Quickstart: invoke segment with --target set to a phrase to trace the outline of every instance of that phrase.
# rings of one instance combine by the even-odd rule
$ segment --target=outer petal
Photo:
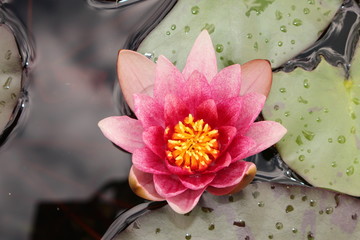
[[[219,195],[232,194],[237,192],[241,190],[247,186],[252,181],[255,176],[256,172],[256,165],[249,162],[245,162],[248,166],[248,167],[243,176],[242,180],[238,183],[232,186],[226,187],[224,188],[208,187],[206,190],[211,193],[215,195]]]
[[[249,156],[253,155],[262,151],[279,141],[285,134],[288,131],[282,125],[276,122],[270,121],[262,121],[260,122],[256,122],[250,126],[249,130],[246,133],[246,135],[252,138],[256,142],[256,146],[249,151]]]
[[[165,145],[166,143],[164,135],[164,128],[156,126],[154,126],[146,129],[143,133],[143,141],[150,150],[164,160],[166,156],[165,153]]]
[[[141,122],[144,128],[146,128],[152,126],[160,126],[164,127],[165,123],[164,120],[164,111],[163,106],[156,102],[153,98],[143,94],[134,94],[134,107],[135,113],[137,117]]]
[[[213,128],[217,126],[218,120],[218,116],[216,104],[214,100],[212,99],[210,99],[203,102],[197,107],[195,117],[197,119],[203,119],[205,123],[207,123]]]
[[[186,105],[177,97],[174,95],[170,94],[166,96],[165,101],[165,107],[164,105],[165,111],[165,125],[168,126],[172,126],[176,125],[179,121],[183,121],[185,117],[187,117],[190,113]]]
[[[246,136],[238,135],[233,140],[231,144],[228,149],[228,151],[230,154],[232,158],[232,162],[234,162],[245,158],[252,155],[252,151],[251,150],[255,148],[257,145],[256,141],[251,138]]]
[[[204,101],[210,99],[211,95],[211,92],[210,85],[204,75],[197,71],[194,71],[186,82],[187,91],[185,95],[184,94],[185,101],[189,107],[191,111],[196,110],[194,109]]]
[[[176,176],[162,175],[154,175],[154,183],[156,191],[162,196],[166,198],[173,197],[182,193],[188,189],[180,182],[180,181]]]
[[[122,92],[126,101],[131,109],[134,110],[133,94],[143,92],[153,84],[155,80],[155,69],[156,65],[150,60],[141,54],[133,51],[127,50],[121,50],[118,55],[117,68],[118,77]]]
[[[180,214],[184,214],[190,212],[196,205],[205,189],[195,190],[190,190],[190,189],[178,195],[177,196],[168,198],[166,199],[170,207],[176,212]]]
[[[212,183],[210,183],[210,186],[217,188],[223,188],[230,187],[236,185],[242,181],[249,171],[250,168],[256,168],[255,164],[253,163],[241,160],[231,164],[230,166],[219,171],[216,176]]]
[[[144,146],[144,144],[142,140],[142,136],[143,128],[140,121],[130,118],[126,116],[117,116],[115,117],[109,117],[102,120],[98,123],[98,125],[104,135],[112,142],[125,150],[129,152],[134,152],[135,150]]]
[[[139,170],[143,172],[154,174],[170,174],[164,163],[164,160],[160,158],[160,157],[156,155],[149,149],[145,147],[146,148],[138,149],[133,153],[132,159],[133,165]]]
[[[210,82],[217,73],[217,66],[216,57],[212,42],[208,32],[204,29],[197,38],[188,56],[186,64],[183,70],[184,79],[188,79],[192,73],[196,70],[203,74],[209,82]]]
[[[138,170],[133,166],[130,170],[129,177],[129,184],[133,192],[137,195],[145,199],[156,201],[161,201],[166,199],[163,198],[156,192],[153,181],[153,175],[151,174],[142,172]]]
[[[254,92],[261,93],[267,97],[270,91],[271,86],[272,82],[272,71],[270,63],[265,60],[256,59],[258,60],[253,60],[246,63],[242,66],[242,79],[241,90],[240,95],[243,95],[247,93]]]
[[[245,132],[248,128],[255,120],[258,116],[262,110],[263,107],[266,100],[265,96],[261,94],[255,93],[250,93],[243,96],[242,108],[241,113],[238,118],[236,126],[241,133]]]
[[[182,74],[167,58],[163,56],[159,56],[156,66],[156,73],[154,89],[154,97],[160,104],[164,104],[165,96],[169,94],[172,94],[178,97],[182,98],[184,94],[183,92],[185,88],[185,82],[184,78]]]
[[[236,126],[239,116],[241,114],[242,107],[243,97],[235,97],[225,100],[227,101],[223,101],[217,105],[218,113],[219,116],[221,116],[218,121],[220,127],[221,126]]]
[[[212,92],[212,98],[218,101],[219,102],[225,99],[226,99],[238,96],[240,92],[241,78],[241,69],[240,65],[236,64],[225,68],[220,71],[214,78],[211,82],[210,84]]]
[[[185,175],[179,176],[179,178],[182,184],[186,187],[192,190],[196,190],[203,189],[210,183],[212,182],[215,177],[215,174],[203,174],[199,173],[201,174]]]

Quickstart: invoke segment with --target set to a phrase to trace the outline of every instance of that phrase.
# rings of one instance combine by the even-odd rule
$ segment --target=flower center
[[[201,119],[194,122],[194,118],[191,114],[182,121],[175,125],[173,134],[167,143],[167,157],[170,162],[191,172],[194,171],[203,171],[219,156],[219,145],[217,139],[219,135],[218,130],[212,128]],[[168,132],[169,128],[165,131]]]

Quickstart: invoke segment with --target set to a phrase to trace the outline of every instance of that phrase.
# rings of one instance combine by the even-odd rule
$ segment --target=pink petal
[[[250,156],[260,152],[266,149],[276,143],[286,134],[287,130],[280,124],[276,122],[270,121],[262,121],[260,122],[256,122],[250,126],[250,127],[246,133],[246,137],[247,136],[251,138],[256,141],[256,146],[249,151],[248,155]]]
[[[226,154],[223,154],[219,157],[206,169],[206,173],[212,173],[217,172],[222,169],[229,166],[230,165],[232,161],[231,157],[229,153],[224,153]]]
[[[172,94],[179,97],[183,97],[183,93],[185,86],[185,82],[184,78],[182,74],[168,59],[163,56],[159,56],[156,66],[156,75],[154,89],[154,96],[160,104],[164,104],[165,99],[165,95]]]
[[[132,159],[133,165],[139,170],[143,172],[154,174],[170,174],[164,163],[165,160],[154,154],[151,150],[146,147],[141,149],[137,149],[133,154]]]
[[[166,199],[170,207],[176,212],[180,214],[184,214],[189,212],[195,207],[204,191],[204,189],[196,190],[190,190],[190,189],[178,195],[177,196],[168,198]]]
[[[255,120],[258,116],[262,110],[263,107],[266,100],[265,96],[254,92],[255,93],[250,93],[243,96],[242,107],[241,113],[239,116],[237,123],[237,127],[240,132],[245,132],[248,128]]]
[[[126,116],[117,116],[115,117],[109,117],[102,120],[98,123],[98,125],[104,135],[112,142],[125,150],[129,152],[133,152],[137,149],[141,148],[145,145],[142,140],[142,136],[143,128],[140,121],[130,118]]]
[[[242,66],[242,80],[240,96],[251,92],[255,92],[260,93],[267,97],[270,91],[271,86],[272,82],[272,71],[270,63],[266,60],[256,59],[258,60],[253,60],[246,63]]]
[[[173,197],[182,193],[188,189],[184,186],[176,176],[172,175],[154,175],[154,183],[156,191],[162,196],[166,198]]]
[[[166,156],[165,151],[166,143],[164,135],[164,128],[155,126],[146,129],[143,133],[143,141],[150,150],[164,160]]]
[[[194,111],[196,107],[202,103],[204,101],[210,98],[211,94],[210,85],[204,75],[197,71],[194,71],[190,76],[188,80],[186,81],[187,93],[184,97],[186,102],[189,107],[190,111]]]
[[[248,162],[241,160],[233,163],[228,167],[223,169],[218,172],[215,178],[210,184],[210,186],[217,188],[223,188],[233,186],[237,184],[242,181],[242,180],[250,168],[255,167],[254,163]]]
[[[179,176],[179,178],[182,184],[186,187],[192,190],[197,190],[205,188],[208,184],[212,182],[215,177],[215,174],[204,174],[198,173],[200,174],[186,175]]]
[[[121,50],[118,55],[117,68],[118,77],[122,92],[126,101],[131,109],[134,110],[133,94],[142,92],[154,83],[155,79],[155,69],[156,65],[150,60],[141,54],[133,51],[127,50]]]
[[[218,113],[220,117],[218,121],[219,125],[232,126],[236,126],[240,113],[241,114],[243,98],[241,97],[235,97],[225,100],[227,101],[223,101],[217,105]]]
[[[236,64],[237,65],[232,65],[221,70],[214,78],[211,82],[210,84],[212,92],[212,98],[213,98],[219,102],[225,99],[231,98],[234,97],[239,96],[240,91],[241,79],[241,70],[240,65]]]
[[[133,166],[130,170],[129,177],[129,184],[133,192],[137,195],[143,198],[148,200],[159,201],[166,200],[163,198],[156,192],[153,181],[153,175],[148,173],[145,173],[137,169]]]
[[[166,160],[165,163],[166,166],[169,171],[170,172],[175,175],[190,175],[194,173],[189,171],[190,170],[184,169],[182,168],[171,164],[170,162]]]
[[[164,105],[165,111],[165,125],[168,126],[172,126],[176,125],[179,121],[183,121],[185,117],[187,117],[190,113],[186,105],[177,97],[174,95],[170,94],[165,97],[165,107]]]
[[[210,82],[217,73],[217,66],[216,57],[212,42],[208,32],[204,29],[197,38],[188,56],[187,61],[182,73],[183,73],[185,79],[188,79],[192,73],[196,70],[203,74],[209,82]]]
[[[146,128],[152,126],[160,126],[164,127],[165,124],[164,119],[164,110],[162,106],[153,99],[153,98],[143,94],[134,94],[134,103],[135,113],[137,117],[141,122],[144,128]]]
[[[221,151],[224,152],[232,142],[237,133],[237,129],[235,127],[229,126],[223,126],[218,129],[219,133],[219,137],[218,139],[221,147]]]
[[[252,149],[257,146],[257,143],[252,138],[245,136],[239,135],[235,137],[232,142],[228,149],[228,151],[230,154],[232,158],[232,162],[234,162],[243,159],[252,155],[250,151]]]
[[[215,128],[218,124],[218,118],[217,107],[215,101],[212,99],[210,99],[203,102],[197,107],[195,116],[196,120],[203,119],[205,123],[209,124],[211,128]]]

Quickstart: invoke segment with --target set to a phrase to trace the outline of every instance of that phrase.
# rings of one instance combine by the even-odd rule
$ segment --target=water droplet
[[[233,196],[229,196],[228,201],[230,202],[234,202],[234,197]]]
[[[280,109],[279,105],[274,105],[274,110],[277,111]]]
[[[175,30],[176,29],[176,25],[174,24],[172,25],[171,26],[171,30]]]
[[[292,212],[294,209],[295,208],[291,205],[288,205],[285,210],[286,213]]]
[[[316,122],[319,122],[317,123],[321,122],[321,118],[318,117],[316,120]]]
[[[284,113],[284,115],[285,117],[289,117],[290,116],[290,112],[288,111]]]
[[[249,33],[245,36],[249,39],[250,39],[254,36],[250,33]]]
[[[304,8],[303,11],[304,14],[309,14],[310,13],[310,9],[308,8]]]
[[[303,196],[302,199],[302,201],[307,201],[307,196]]]
[[[296,6],[294,5],[292,5],[291,8],[294,12],[296,10]]]
[[[198,6],[193,6],[191,9],[191,13],[195,15],[197,15],[199,13],[200,9]]]
[[[304,144],[303,143],[303,142],[300,135],[298,135],[295,141],[299,146]]]
[[[351,134],[355,134],[356,133],[356,129],[353,125],[353,127],[351,127],[350,132]]]
[[[212,34],[215,30],[215,25],[214,24],[210,24],[206,23],[205,26],[200,30],[207,30],[209,34]]]
[[[341,135],[337,138],[338,143],[343,144],[347,141],[346,140],[345,136]]]
[[[8,77],[4,84],[3,85],[4,90],[5,89],[9,89],[11,84],[12,78],[13,77]]]
[[[346,174],[349,176],[353,175],[354,173],[354,167],[353,166],[349,166],[346,170]]]
[[[264,207],[265,203],[263,201],[259,201],[261,202],[258,202],[258,207]]]
[[[281,124],[282,124],[282,120],[278,118],[274,120],[276,121],[274,122],[277,122]]]
[[[308,4],[313,5],[315,4],[315,0],[308,0]]]
[[[283,224],[281,222],[277,222],[275,225],[276,229],[281,230],[283,228]]]
[[[357,214],[355,213],[356,214],[352,214],[352,217],[351,215],[352,220],[357,220]]]
[[[295,26],[301,26],[302,24],[302,20],[295,18],[297,19],[294,19],[292,24]]]
[[[354,160],[354,164],[358,164],[359,162],[358,158],[355,158]]]
[[[303,130],[302,132],[304,136],[307,140],[312,141],[315,136],[316,135],[312,132],[307,130]]]
[[[5,58],[6,60],[10,60],[12,54],[11,50],[7,50],[5,54]]]
[[[258,51],[258,42],[255,42],[253,46],[254,50],[257,51]]]
[[[323,111],[325,112],[323,113],[328,113],[329,111],[329,109],[325,107]]]
[[[170,35],[171,34],[170,31],[166,31],[166,35]]]
[[[206,207],[201,207],[202,212],[207,213],[211,213],[214,209]]]
[[[282,93],[285,93],[286,91],[286,89],[285,88],[281,88],[278,90]]]
[[[160,228],[156,228],[155,232],[156,234],[160,233],[161,229]]]
[[[260,194],[260,192],[256,191],[252,193],[253,198],[256,199]]]
[[[283,42],[281,41],[279,41],[278,44],[279,47],[283,46]]]
[[[17,98],[17,95],[14,93],[11,94],[11,99],[14,100]]]
[[[273,235],[271,234],[269,235],[268,236],[269,239],[273,239]]]
[[[359,98],[354,97],[353,99],[352,97],[352,102],[357,105],[359,105],[360,103],[360,102]]]
[[[305,156],[303,155],[301,155],[298,157],[299,161],[304,161],[305,160]]]
[[[298,232],[297,228],[292,228],[292,231],[294,234]]]
[[[295,195],[291,194],[293,195],[290,195],[290,198],[291,200],[295,199]]]
[[[283,16],[283,14],[279,11],[278,10],[275,12],[275,16],[276,20],[281,20]]]
[[[328,142],[331,143],[333,142],[333,139],[332,138],[328,138]]]
[[[246,225],[245,221],[243,220],[239,220],[241,221],[235,221],[234,220],[233,225],[240,227],[245,227]]]
[[[265,39],[265,43],[268,43],[270,41],[267,39]]]
[[[185,33],[188,34],[190,30],[190,26],[185,26],[184,29]]]
[[[280,28],[281,31],[283,32],[287,32],[287,29],[285,25],[282,25]]]
[[[210,231],[215,229],[215,225],[214,224],[210,224],[208,228],[209,231],[210,229]]]
[[[308,79],[304,79],[304,80],[303,84],[304,88],[309,88],[310,87],[309,82],[309,80]]]
[[[326,213],[327,214],[332,214],[333,212],[333,208],[332,207],[328,207],[328,209],[327,207],[325,211]]]
[[[314,240],[315,239],[313,233],[312,232],[308,232],[307,239],[310,240]]]
[[[355,112],[352,111],[350,115],[353,120],[357,119],[356,118],[356,116]]]
[[[325,212],[322,210],[320,210],[319,213],[321,215]]]
[[[192,236],[190,236],[192,235],[188,233],[185,235],[185,239],[188,240],[190,240]]]
[[[220,53],[223,52],[224,48],[225,47],[221,44],[217,44],[216,47],[216,52]]]
[[[312,207],[316,206],[316,200],[310,200],[310,206]]]
[[[333,161],[331,164],[332,167],[336,167],[337,165],[336,161]]]

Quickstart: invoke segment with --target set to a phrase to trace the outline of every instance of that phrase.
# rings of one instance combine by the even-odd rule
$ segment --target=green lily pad
[[[180,215],[171,210],[168,206],[153,211],[139,218],[120,234],[117,239],[155,239],[159,240],[178,239],[203,239],[212,240],[225,239],[229,240],[242,239],[324,239],[360,239],[360,224],[358,224],[360,215],[360,200],[326,190],[314,188],[297,186],[288,186],[277,184],[259,183],[252,184],[236,195],[219,197],[209,194],[205,194],[197,207],[189,215]]]
[[[14,109],[17,104],[18,97],[19,97],[21,88],[22,66],[21,58],[16,41],[12,32],[8,29],[6,25],[0,25],[0,134],[1,134],[9,121],[12,115]]]
[[[322,60],[315,70],[309,72],[299,68],[290,73],[280,72],[274,74],[272,89],[266,103],[263,112],[265,119],[281,122],[289,131],[277,145],[280,155],[289,167],[314,186],[332,189],[341,192],[356,196],[360,196],[360,103],[360,57],[358,51],[352,66],[349,80],[345,80],[345,71],[340,67],[335,67]]]
[[[234,63],[243,63],[253,59],[267,59],[271,61],[273,67],[277,67],[292,58],[315,42],[321,33],[328,25],[342,2],[341,0],[289,0],[285,1],[277,0],[229,0],[225,1],[213,0],[179,0],[168,14],[140,45],[138,51],[151,56],[156,60],[161,53],[167,57],[181,69],[185,66],[186,57],[195,39],[202,29],[207,29],[211,35],[217,55],[219,68],[223,68]]]

